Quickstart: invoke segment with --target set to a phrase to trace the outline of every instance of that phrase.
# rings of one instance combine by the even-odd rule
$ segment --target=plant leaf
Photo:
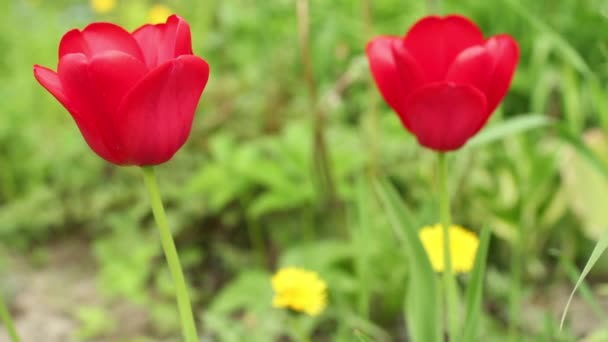
[[[590,308],[592,309],[596,316],[602,320],[606,321],[608,320],[608,316],[600,304],[601,302],[596,297],[587,281],[582,280],[578,289],[582,298],[586,301]],[[574,285],[579,280],[580,274],[577,268],[572,261],[562,257],[562,266]]]
[[[490,236],[490,229],[486,227],[487,228],[482,229],[480,236],[480,242],[474,267],[466,293],[466,308],[463,335],[462,341],[478,341],[478,332],[480,317],[484,278],[487,263],[487,259]]]
[[[374,185],[375,189],[386,212],[391,226],[400,244],[404,247],[411,273],[408,279],[409,283],[405,311],[412,341],[437,342],[441,341],[441,332],[442,322],[439,309],[439,294],[436,276],[431,266],[430,262],[418,235],[418,229],[412,225],[407,208],[403,204],[397,192],[387,180],[375,180]]]
[[[582,272],[578,278],[575,285],[574,289],[572,291],[564,308],[560,322],[560,330],[562,330],[565,319],[570,305],[574,295],[579,286],[580,286],[594,265],[602,254],[608,247],[608,230],[606,230],[596,244]]]
[[[551,125],[552,121],[551,119],[544,115],[538,114],[528,114],[524,115],[521,115],[487,127],[469,141],[465,146],[466,148],[475,147],[488,144],[497,141],[506,137],[530,130]]]

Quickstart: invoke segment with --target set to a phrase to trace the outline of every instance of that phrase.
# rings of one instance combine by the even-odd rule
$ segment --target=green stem
[[[249,236],[250,242],[254,251],[256,260],[259,267],[265,267],[266,259],[266,255],[264,238],[263,234],[261,230],[260,224],[257,218],[251,218],[247,220],[247,231]]]
[[[336,201],[336,191],[330,161],[330,154],[327,146],[325,134],[326,126],[326,116],[325,111],[320,107],[318,91],[314,74],[314,67],[311,49],[310,34],[310,0],[296,0],[296,10],[299,48],[301,61],[303,64],[303,75],[307,86],[309,99],[313,113],[313,167],[317,189],[322,196],[324,204],[328,203],[334,205]]]
[[[191,304],[188,294],[185,280],[173,238],[170,230],[168,226],[167,220],[159,191],[155,172],[153,166],[142,167],[145,185],[148,191],[153,214],[159,230],[161,242],[170,271],[175,284],[176,294],[183,335],[186,342],[199,342]]]
[[[5,326],[10,337],[12,342],[20,342],[18,335],[9,311],[7,306],[4,301],[3,297],[0,294],[0,317]]]
[[[518,330],[521,312],[520,308],[521,298],[522,268],[523,264],[522,251],[522,235],[520,230],[521,224],[518,224],[516,241],[512,247],[511,266],[512,264],[509,298],[509,341],[518,341]]]
[[[444,301],[445,305],[445,312],[447,316],[448,336],[448,341],[454,341],[458,333],[459,320],[458,303],[456,295],[456,283],[452,267],[451,259],[450,236],[451,217],[450,214],[450,200],[448,187],[447,162],[445,153],[438,153],[438,163],[439,195],[440,215],[444,238],[443,244],[444,262],[443,280],[445,297]]]
[[[292,331],[294,334],[294,340],[297,342],[310,342],[311,340],[309,336],[308,332],[305,328],[303,323],[302,318],[299,314],[295,314],[290,312],[289,318],[291,321]]]

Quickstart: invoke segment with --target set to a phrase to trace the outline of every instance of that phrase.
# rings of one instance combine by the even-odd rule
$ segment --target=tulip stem
[[[162,246],[175,286],[176,295],[183,335],[186,342],[199,342],[191,303],[188,294],[185,280],[172,234],[169,228],[158,186],[157,180],[153,166],[142,167],[144,180],[149,196],[151,206],[153,213],[159,231]]]
[[[15,326],[11,317],[10,312],[7,306],[4,301],[3,297],[0,294],[0,317],[3,323],[7,330],[12,342],[20,342]]]
[[[443,241],[444,269],[443,273],[444,291],[445,296],[444,301],[447,325],[448,341],[454,341],[458,333],[459,320],[458,305],[456,294],[456,283],[452,267],[451,259],[450,232],[451,221],[450,208],[450,201],[448,185],[447,164],[447,158],[445,153],[439,153],[438,158],[439,203],[441,223],[444,237]]]

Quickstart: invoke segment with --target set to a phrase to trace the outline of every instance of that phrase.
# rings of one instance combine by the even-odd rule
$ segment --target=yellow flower
[[[168,17],[173,14],[171,10],[166,6],[159,4],[158,4],[151,7],[148,12],[148,22],[151,24],[156,24],[165,23]]]
[[[116,5],[116,0],[90,0],[90,5],[91,7],[96,13],[103,14],[107,13],[114,9]]]
[[[479,243],[478,237],[473,233],[459,226],[454,225],[449,228],[451,261],[453,271],[457,273],[467,273],[473,268]],[[436,225],[423,227],[419,232],[419,236],[433,268],[437,272],[442,272],[444,269],[444,236],[442,226],[439,224]]]
[[[280,270],[272,277],[272,286],[275,293],[272,305],[277,308],[287,308],[314,316],[319,314],[324,310],[327,300],[327,296],[326,292],[327,286],[325,282],[314,272],[294,267],[288,267]]]

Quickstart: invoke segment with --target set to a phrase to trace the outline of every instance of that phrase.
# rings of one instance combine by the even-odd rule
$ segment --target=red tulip
[[[430,16],[419,20],[403,38],[388,36],[377,37],[368,43],[366,50],[373,77],[386,102],[399,116],[403,124],[418,140],[421,145],[437,151],[451,151],[461,147],[484,126],[490,116],[504,97],[510,85],[519,57],[518,45],[512,37],[503,34],[484,39],[482,33],[474,23],[462,16],[452,15],[444,17]]]
[[[209,76],[209,66],[205,60],[192,54],[190,29],[188,23],[174,14],[164,24],[143,26],[131,33],[116,25],[108,23],[93,23],[81,31],[74,29],[64,35],[59,45],[59,60],[57,72],[38,65],[34,65],[34,74],[39,83],[51,93],[71,114],[90,148],[105,160],[118,165],[154,165],[168,161],[186,141],[191,129],[194,113]]]

